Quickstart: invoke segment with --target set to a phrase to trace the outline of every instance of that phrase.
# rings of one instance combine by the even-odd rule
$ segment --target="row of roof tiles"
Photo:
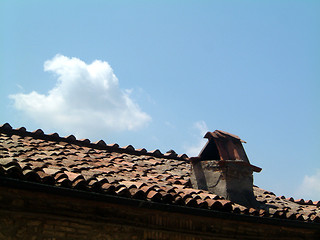
[[[139,149],[135,149],[132,145],[128,145],[121,148],[117,143],[106,144],[104,140],[100,140],[92,143],[89,139],[78,139],[73,135],[62,137],[57,133],[45,134],[41,128],[31,132],[27,131],[25,127],[22,127],[14,129],[12,127],[8,122],[2,125],[0,127],[2,130],[6,130],[11,132],[15,132],[20,135],[25,135],[29,136],[32,135],[32,137],[47,140],[52,140],[57,141],[57,140],[69,143],[77,144],[83,146],[87,146],[92,148],[101,149],[112,149],[113,151],[126,152],[133,154],[142,155],[140,154],[165,158],[180,159],[188,159],[188,156],[185,154],[177,154],[174,150],[170,150],[163,154],[159,149],[151,150],[153,151],[148,151],[144,148]]]

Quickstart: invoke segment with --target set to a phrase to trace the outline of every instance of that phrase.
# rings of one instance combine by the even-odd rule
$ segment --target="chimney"
[[[246,154],[242,144],[243,141],[238,136],[219,130],[207,133],[204,137],[209,140],[200,153],[198,157],[191,158],[191,181],[193,188],[207,190],[212,193],[222,196],[236,203],[250,207],[257,207],[258,203],[255,198],[253,192],[253,172],[260,172],[261,168],[251,165]]]

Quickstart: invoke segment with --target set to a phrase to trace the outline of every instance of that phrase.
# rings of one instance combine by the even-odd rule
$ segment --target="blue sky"
[[[135,148],[159,149],[163,152],[173,149],[180,154],[197,155],[205,142],[202,138],[206,131],[223,130],[236,134],[246,141],[245,148],[252,164],[262,167],[262,172],[254,175],[256,185],[288,197],[320,200],[320,99],[319,95],[320,85],[320,1],[121,1],[17,1],[1,0],[0,5],[0,112],[0,123],[8,122],[14,127],[25,126],[30,132],[41,127],[46,133],[57,132],[61,135],[73,134],[80,138],[88,138],[94,141],[101,139],[108,143],[117,143],[121,146],[132,144]]]

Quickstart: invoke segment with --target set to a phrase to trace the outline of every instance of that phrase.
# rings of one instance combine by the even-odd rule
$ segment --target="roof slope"
[[[258,209],[250,209],[203,190],[192,189],[190,183],[190,169],[189,158],[185,155],[178,155],[173,151],[163,154],[158,150],[149,152],[144,149],[134,149],[131,145],[121,148],[116,144],[107,145],[103,140],[91,144],[88,139],[78,140],[73,136],[61,137],[57,134],[45,134],[39,129],[33,132],[28,132],[25,128],[13,129],[9,124],[5,124],[0,127],[0,179],[15,179],[59,187],[122,197],[166,204],[226,212],[247,215],[316,223],[320,223],[320,202],[289,199],[282,197],[277,197],[272,193],[254,186],[255,195],[262,206]]]

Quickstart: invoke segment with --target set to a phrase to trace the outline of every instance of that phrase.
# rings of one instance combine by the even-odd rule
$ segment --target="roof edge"
[[[72,189],[48,185],[39,183],[31,182],[9,178],[7,178],[0,176],[0,186],[7,187],[13,187],[17,189],[40,191],[45,193],[71,197],[77,197],[88,200],[108,202],[108,203],[132,206],[141,208],[145,208],[164,211],[193,215],[197,216],[212,217],[223,219],[236,220],[264,224],[307,229],[319,229],[320,223],[314,222],[309,222],[294,220],[290,220],[279,218],[262,217],[251,215],[238,214],[220,211],[210,209],[210,210],[199,208],[195,208],[177,205],[173,205],[155,202],[129,198],[118,196],[85,191],[76,189]]]

